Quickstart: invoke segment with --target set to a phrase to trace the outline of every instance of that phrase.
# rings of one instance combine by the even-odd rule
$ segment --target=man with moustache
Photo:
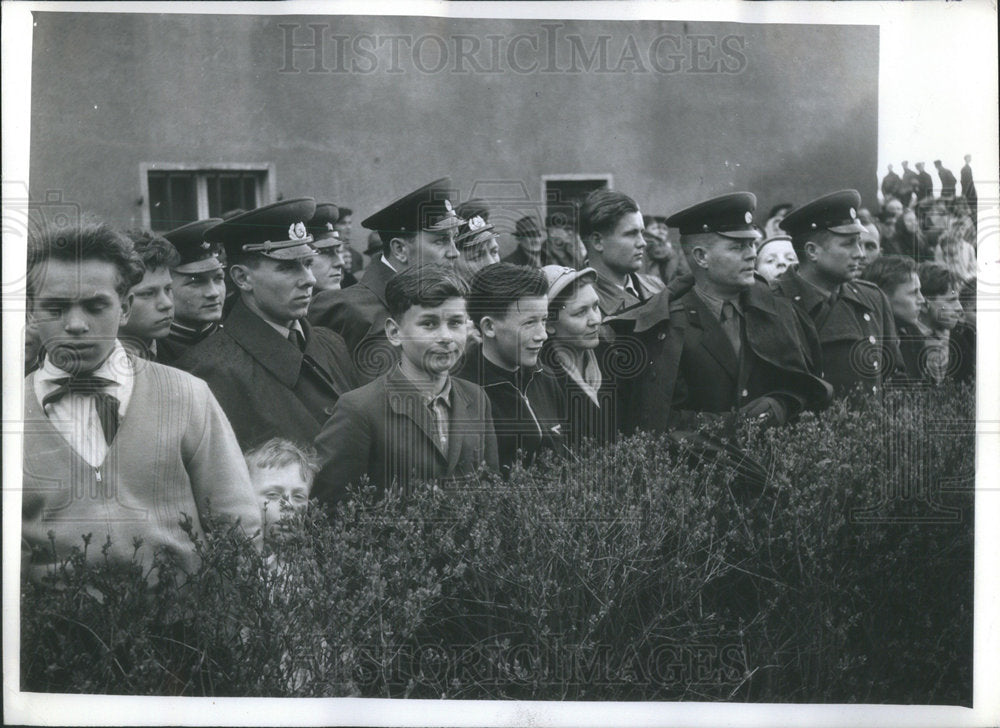
[[[876,393],[902,361],[891,309],[884,293],[874,284],[860,280],[867,258],[862,235],[868,233],[858,220],[857,211],[862,200],[856,190],[844,190],[823,196],[790,212],[781,222],[781,227],[789,233],[800,263],[797,272],[789,272],[772,283],[775,292],[794,303],[815,325],[822,349],[824,378],[832,384],[838,397],[859,386],[866,393]]]
[[[305,319],[315,281],[311,266],[316,255],[304,223],[315,215],[315,201],[309,197],[274,203],[228,219],[208,232],[207,240],[223,244],[230,267],[229,274],[239,296],[225,322],[225,327],[186,352],[177,365],[206,380],[227,415],[244,450],[276,436],[309,443],[329,416],[340,395],[359,385],[347,348],[339,334],[311,326]]]
[[[659,431],[693,426],[696,412],[753,418],[765,424],[783,424],[803,409],[820,409],[828,404],[832,387],[818,376],[821,358],[814,326],[787,301],[774,296],[763,279],[755,277],[756,242],[761,235],[752,218],[757,198],[751,192],[735,192],[697,204],[667,218],[668,226],[679,228],[681,244],[694,278],[694,286],[671,302],[668,290],[614,319],[617,346],[635,346],[646,361],[621,380],[626,431],[639,428]]]
[[[455,196],[450,179],[442,178],[413,191],[367,218],[361,225],[367,229],[377,231],[382,242],[384,252],[369,264],[358,284],[339,291],[324,291],[316,296],[309,309],[309,320],[313,325],[330,329],[343,336],[362,383],[366,383],[385,373],[398,362],[399,351],[390,345],[385,334],[385,321],[389,314],[384,288],[390,279],[403,270],[427,263],[442,263],[452,268],[460,254],[455,242],[458,230],[464,221],[457,216],[450,201]]]

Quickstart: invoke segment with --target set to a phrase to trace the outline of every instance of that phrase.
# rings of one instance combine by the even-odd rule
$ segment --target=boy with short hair
[[[106,556],[112,563],[131,564],[134,552],[140,564],[148,567],[157,548],[176,554],[185,568],[197,563],[192,542],[179,523],[186,513],[196,531],[202,531],[205,511],[239,520],[249,535],[260,529],[260,518],[243,458],[229,423],[206,383],[181,371],[128,355],[117,338],[120,326],[129,320],[131,301],[128,290],[142,279],[143,267],[128,238],[105,225],[85,224],[69,232],[43,232],[29,242],[27,273],[27,304],[46,354],[40,368],[26,378],[22,516],[22,559],[28,578],[41,579],[81,543],[81,534],[91,534],[93,544],[87,555],[91,561],[103,561],[102,544],[112,540]]]
[[[540,269],[500,262],[483,268],[474,276],[469,297],[469,311],[482,336],[482,343],[469,347],[459,376],[481,385],[490,398],[501,466],[508,467],[516,460],[520,450],[527,464],[544,448],[564,452],[567,434],[561,413],[565,412],[565,394],[558,381],[537,362],[543,345],[547,338],[548,281]]]
[[[927,302],[920,314],[920,321],[929,331],[926,361],[928,374],[932,380],[938,383],[955,376],[964,358],[971,353],[974,360],[974,344],[971,351],[960,351],[961,333],[959,329],[963,319],[963,309],[955,280],[948,269],[938,263],[924,262],[919,265],[918,270],[922,294]]]
[[[304,511],[307,507],[313,482],[319,469],[317,453],[311,445],[301,446],[292,441],[281,438],[273,438],[244,453],[252,485],[262,510],[262,520],[265,532],[293,512]]]
[[[467,345],[466,287],[450,268],[433,264],[407,269],[390,280],[384,289],[389,313],[384,330],[389,343],[400,351],[400,362],[368,385],[342,395],[315,442],[325,464],[316,480],[315,495],[321,502],[333,505],[344,498],[347,487],[358,482],[365,473],[380,493],[421,480],[461,481],[472,477],[482,465],[497,469],[497,448],[489,401],[480,387],[449,375]]]
[[[904,255],[882,255],[865,267],[861,278],[878,286],[887,297],[891,307],[899,340],[899,345],[905,369],[905,379],[913,381],[923,379],[926,373],[920,363],[921,353],[927,345],[928,329],[920,320],[920,314],[925,302],[916,263],[911,257]]]
[[[130,230],[125,233],[132,242],[145,267],[145,272],[141,280],[130,289],[128,294],[132,297],[131,312],[127,322],[120,327],[119,338],[132,354],[148,360],[158,361],[158,341],[167,337],[170,332],[174,314],[173,285],[171,271],[180,261],[179,253],[168,240],[148,230]]]

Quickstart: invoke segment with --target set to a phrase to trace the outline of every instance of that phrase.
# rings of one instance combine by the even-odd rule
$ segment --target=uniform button
[[[659,341],[660,340],[664,340],[666,338],[666,334],[664,332],[660,332],[657,337]]]
[[[330,406],[326,407],[325,407],[323,411],[325,415],[329,416],[333,416],[332,415],[334,411],[334,407]]]
[[[878,360],[874,360],[876,361],[873,361],[873,367],[874,369],[878,369],[880,365],[880,364]]]
[[[870,314],[866,313],[863,316],[864,320],[867,322],[871,320]]]
[[[749,390],[743,389],[741,393],[741,396],[744,398],[748,397],[748,391]]]
[[[873,335],[868,337],[868,339],[871,344],[875,344],[876,343],[876,339]]]
[[[794,300],[798,301],[801,300],[801,296],[798,295],[794,297]]]

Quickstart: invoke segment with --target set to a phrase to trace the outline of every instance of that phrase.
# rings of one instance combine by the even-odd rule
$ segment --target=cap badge
[[[446,210],[449,214],[453,214],[454,210],[451,201],[445,198],[444,202],[444,206]]]
[[[849,214],[852,220],[857,218],[857,213],[855,209],[856,208],[851,207],[849,210]]]
[[[290,225],[288,233],[289,240],[304,240],[307,236],[307,232],[304,223],[300,221],[301,222],[296,222]]]
[[[205,241],[203,241],[200,246],[202,249],[206,250],[210,249],[211,246],[209,242]]]
[[[487,226],[487,224],[482,217],[477,215],[468,221],[468,224],[470,231],[477,231]]]
[[[330,222],[326,222],[325,224],[328,231],[334,231],[334,227],[332,223]]]
[[[753,217],[751,212],[746,210],[744,218],[746,223],[751,225],[753,221]]]

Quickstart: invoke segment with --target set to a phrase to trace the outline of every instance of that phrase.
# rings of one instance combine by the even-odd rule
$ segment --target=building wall
[[[286,198],[308,195],[354,207],[354,246],[363,247],[360,220],[389,201],[434,178],[450,173],[463,200],[471,195],[539,200],[542,174],[612,174],[615,188],[635,197],[645,212],[668,213],[711,195],[747,188],[758,194],[760,223],[771,204],[800,201],[839,188],[856,187],[869,205],[875,205],[878,77],[878,28],[869,26],[762,25],[707,22],[475,20],[471,19],[38,13],[33,40],[31,162],[31,194],[37,199],[54,190],[91,212],[124,226],[142,223],[140,163],[273,163],[275,193]],[[519,211],[499,214],[500,229],[510,229],[525,205],[509,204]]]

